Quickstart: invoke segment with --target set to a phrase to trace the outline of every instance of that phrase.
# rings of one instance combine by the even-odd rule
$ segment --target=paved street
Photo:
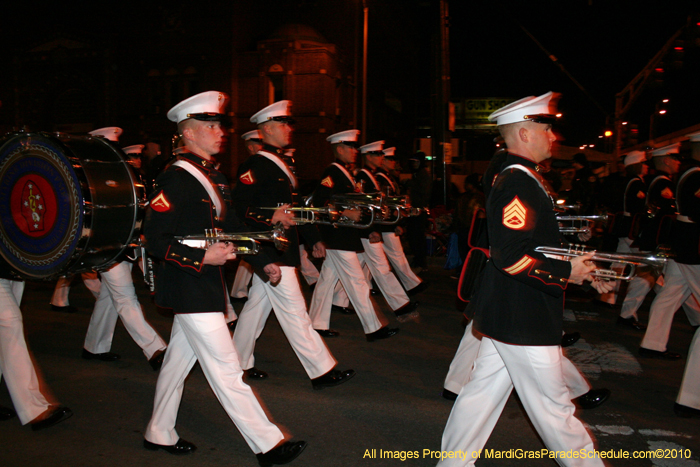
[[[401,332],[391,339],[366,343],[359,320],[353,315],[333,314],[331,326],[343,335],[326,341],[342,368],[355,368],[358,376],[340,387],[314,391],[273,315],[256,346],[256,366],[270,373],[270,379],[250,383],[272,419],[295,437],[309,441],[308,449],[291,465],[320,467],[353,466],[434,466],[437,461],[424,454],[424,450],[439,451],[441,437],[452,403],[440,397],[443,380],[463,332],[461,314],[455,311],[456,281],[441,267],[444,258],[435,258],[426,276],[433,285],[420,296],[421,323],[400,324]],[[217,401],[198,366],[187,380],[177,426],[180,435],[200,448],[191,456],[178,457],[142,448],[142,434],[151,413],[156,377],[142,353],[119,322],[111,349],[123,357],[117,362],[85,361],[79,356],[94,300],[77,278],[69,300],[81,311],[75,315],[51,312],[49,302],[54,283],[28,282],[22,305],[28,344],[52,394],[75,412],[72,418],[45,431],[33,432],[15,419],[0,423],[0,466],[219,466],[256,467],[257,461]],[[672,409],[686,361],[640,360],[635,354],[643,334],[614,326],[617,312],[590,301],[590,297],[579,290],[568,293],[565,328],[582,334],[581,340],[565,351],[596,387],[607,387],[613,392],[609,401],[598,409],[577,412],[596,438],[599,450],[645,451],[658,449],[689,450],[692,459],[613,460],[611,466],[700,466],[700,420],[677,419]],[[544,448],[515,396],[511,397],[486,447],[503,451],[512,449],[537,450]],[[172,320],[153,306],[142,282],[136,281],[146,316],[167,341]],[[682,312],[677,314],[669,349],[685,355],[693,332]],[[556,466],[553,460],[481,459],[478,466]],[[379,458],[385,451],[417,452],[418,458],[406,460]],[[6,387],[0,383],[0,405],[12,406]],[[394,325],[398,325],[381,297],[377,301]],[[647,321],[649,300],[641,312],[642,321]]]

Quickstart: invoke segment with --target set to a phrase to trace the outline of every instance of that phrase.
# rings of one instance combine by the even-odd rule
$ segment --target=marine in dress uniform
[[[413,272],[407,260],[402,246],[400,237],[404,230],[403,226],[400,225],[396,226],[385,226],[381,229],[384,251],[397,277],[398,277],[409,296],[417,294],[425,290],[429,286],[428,282],[421,279]],[[382,192],[392,196],[400,196],[400,186],[397,180],[392,175],[395,169],[396,164],[395,147],[383,149],[384,155],[380,167],[376,170],[375,177],[379,183]]]
[[[521,99],[493,113],[488,119],[496,122],[508,148],[508,155],[487,200],[486,211],[491,257],[483,272],[481,286],[474,298],[474,329],[484,335],[470,380],[462,389],[454,405],[443,434],[442,451],[465,451],[466,459],[442,459],[440,466],[472,465],[477,459],[470,456],[484,447],[514,386],[527,413],[548,449],[559,451],[594,451],[593,442],[582,423],[574,417],[574,406],[563,376],[561,346],[564,290],[569,282],[579,283],[592,279],[591,273],[596,267],[590,262],[591,254],[565,261],[549,258],[535,251],[536,246],[559,246],[560,236],[552,202],[537,171],[538,164],[551,156],[551,147],[556,138],[551,128],[556,112],[553,107],[553,93]],[[560,459],[561,465],[604,465],[600,459]],[[610,291],[613,286],[594,279],[591,284],[600,292]]]
[[[679,354],[667,351],[667,345],[675,313],[682,304],[690,299],[700,300],[700,255],[698,251],[700,246],[700,134],[691,134],[690,138],[693,152],[690,166],[679,176],[676,192],[677,215],[672,225],[671,246],[677,257],[668,260],[664,276],[664,284],[652,302],[647,329],[640,347],[640,354],[671,359],[681,358]],[[699,324],[692,320],[693,314],[688,314],[691,324]]]
[[[175,429],[175,425],[185,380],[195,363],[199,362],[204,374],[222,406],[262,465],[286,463],[296,457],[306,446],[305,442],[283,442],[284,436],[278,427],[269,420],[252,391],[242,380],[243,372],[223,314],[227,310],[228,296],[223,265],[229,260],[235,259],[234,245],[215,242],[205,250],[178,241],[177,236],[202,235],[206,229],[220,228],[229,233],[246,230],[233,211],[227,180],[215,168],[213,156],[220,152],[225,134],[221,126],[227,95],[216,91],[208,91],[183,100],[168,112],[168,118],[176,123],[185,146],[174,163],[157,178],[155,191],[151,196],[144,227],[149,253],[160,259],[156,288],[156,304],[172,309],[175,315],[170,341],[157,382],[153,413],[144,434],[144,446],[150,450],[162,449],[172,454],[186,454],[195,450],[196,446],[180,438]],[[279,267],[262,258],[250,257],[251,264],[262,269],[274,283],[281,277]]]
[[[646,162],[646,154],[642,151],[633,151],[625,156],[624,161],[625,171],[627,176],[623,198],[623,213],[616,221],[615,227],[618,239],[617,253],[638,253],[640,249],[632,245],[636,237],[634,230],[636,225],[640,225],[646,217],[647,212],[646,203],[647,188],[644,179],[648,172],[648,166]],[[617,323],[638,330],[644,330],[645,326],[639,323],[637,311],[646,294],[644,286],[640,287],[637,282],[644,282],[655,281],[655,278],[636,275],[630,283]]]
[[[358,254],[361,266],[367,265],[370,273],[390,307],[394,312],[399,322],[405,322],[418,319],[419,315],[417,311],[418,301],[411,302],[403,288],[396,277],[392,272],[382,244],[382,227],[387,227],[378,224],[374,224],[367,229],[360,229],[361,240],[364,251]],[[360,147],[360,152],[364,159],[364,166],[357,174],[356,181],[365,193],[381,193],[381,187],[375,175],[384,156],[383,149],[384,141],[377,141]]]
[[[319,334],[313,329],[300,287],[296,269],[300,263],[299,245],[297,229],[292,219],[293,213],[279,209],[272,211],[269,207],[294,205],[298,180],[285,161],[284,147],[290,143],[293,120],[289,111],[291,102],[285,100],[273,104],[263,109],[251,117],[251,122],[257,124],[263,139],[263,147],[241,165],[234,195],[236,212],[252,231],[271,230],[278,221],[285,225],[285,235],[289,241],[289,248],[281,252],[270,246],[264,246],[260,256],[279,265],[282,273],[282,280],[273,286],[256,272],[249,293],[249,298],[240,314],[234,335],[234,342],[244,370],[249,377],[263,379],[268,375],[254,367],[254,349],[256,340],[261,334],[270,312],[274,311],[282,329],[316,389],[338,385],[345,382],[354,376],[354,370],[334,370],[336,362]],[[319,233],[315,226],[308,224],[298,227],[313,246],[313,252],[321,258],[325,251]]]
[[[325,337],[339,336],[339,332],[329,329],[334,289],[339,280],[345,290],[361,322],[368,341],[391,337],[398,332],[398,328],[389,328],[386,319],[380,311],[375,308],[370,298],[370,289],[357,256],[364,250],[359,229],[351,227],[321,225],[320,229],[326,248],[326,255],[312,299],[309,312],[314,328]],[[325,206],[333,196],[359,192],[347,165],[355,163],[357,153],[357,137],[360,130],[347,130],[332,135],[326,138],[332,146],[337,160],[325,169],[313,196],[313,203],[315,207]],[[357,222],[360,218],[360,211],[346,210],[341,213]]]
[[[232,298],[244,301],[248,296],[248,290],[250,282],[253,276],[253,268],[245,260],[241,259],[238,266],[230,294]],[[263,147],[262,136],[259,130],[256,129],[245,133],[241,137],[244,141],[245,146],[250,156],[255,154]]]
[[[30,424],[35,431],[50,427],[72,416],[72,412],[67,406],[53,406],[42,392],[36,370],[29,353],[24,333],[22,315],[19,307],[25,285],[23,281],[10,280],[7,271],[0,271],[0,376],[4,379],[14,406],[15,411],[4,407],[0,407],[0,420],[7,420],[17,415],[22,425]]]
[[[105,361],[111,361],[119,359],[119,355],[110,351],[117,320],[120,317],[126,329],[132,338],[142,350],[153,370],[157,371],[161,367],[166,347],[166,343],[145,319],[142,308],[137,298],[132,276],[132,263],[125,258],[113,265],[107,270],[101,272],[100,288],[87,331],[82,353],[82,358],[90,360],[95,359]],[[121,133],[121,129],[116,128],[113,132],[106,132],[107,136],[114,135],[116,140]],[[106,133],[97,131],[90,133],[96,136],[102,136]]]

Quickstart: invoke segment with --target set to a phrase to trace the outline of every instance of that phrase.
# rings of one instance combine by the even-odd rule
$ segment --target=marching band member
[[[556,139],[551,126],[555,118],[551,92],[538,97],[528,97],[507,105],[490,115],[489,120],[496,122],[508,148],[508,155],[487,200],[486,211],[491,257],[482,274],[481,287],[473,298],[475,330],[483,334],[481,345],[470,380],[462,389],[453,407],[442,438],[442,450],[476,453],[484,447],[514,386],[529,417],[548,449],[555,451],[594,451],[593,441],[583,425],[574,415],[574,407],[563,377],[561,342],[563,314],[562,295],[569,282],[580,283],[588,279],[599,292],[611,291],[612,285],[592,278],[591,274],[595,267],[590,261],[590,254],[563,261],[549,258],[533,250],[538,245],[560,244],[560,236],[552,202],[537,171],[538,164],[551,156],[551,147]],[[443,459],[438,466],[472,465],[477,457],[464,459]],[[603,466],[601,459],[590,459],[585,465]],[[579,465],[568,459],[560,459],[561,465]]]
[[[419,315],[417,311],[418,302],[411,302],[403,288],[396,277],[391,271],[387,257],[382,246],[381,226],[373,224],[370,228],[360,230],[361,240],[364,251],[358,254],[361,266],[367,265],[370,273],[390,307],[394,312],[399,322],[405,322],[418,319]],[[359,172],[356,178],[357,183],[365,193],[381,192],[381,187],[375,176],[375,172],[379,167],[384,156],[383,147],[384,141],[378,141],[359,147],[364,160],[364,166]]]
[[[178,155],[178,160],[158,176],[144,224],[144,230],[149,252],[161,260],[157,277],[156,304],[172,309],[175,315],[171,337],[156,387],[153,413],[144,434],[144,448],[151,450],[162,449],[171,454],[187,454],[196,450],[196,446],[178,436],[175,425],[186,378],[195,363],[199,362],[206,378],[226,412],[257,456],[261,465],[284,464],[296,458],[306,446],[305,441],[285,442],[281,430],[269,420],[252,391],[242,380],[243,372],[223,314],[229,303],[223,264],[235,258],[234,245],[220,242],[214,243],[205,250],[192,247],[177,241],[176,236],[201,235],[208,229],[220,228],[228,232],[245,230],[233,211],[228,182],[215,168],[214,155],[220,153],[225,137],[222,122],[227,95],[216,91],[208,91],[191,97],[179,103],[168,112],[168,119],[178,124],[178,131],[184,142],[184,148]],[[262,257],[250,257],[250,263],[264,270],[273,283],[281,279],[280,267]]]
[[[21,311],[19,307],[22,297],[25,285],[23,281],[4,279],[5,273],[0,278],[0,377],[4,377],[15,411],[5,407],[0,407],[0,420],[8,420],[17,415],[22,425],[30,424],[34,431],[48,428],[71,417],[73,413],[68,407],[52,405],[42,391],[42,387],[26,343]]]
[[[667,345],[675,313],[682,304],[690,299],[700,300],[700,256],[699,252],[700,240],[700,203],[696,195],[700,190],[700,133],[688,135],[693,144],[691,166],[681,174],[678,180],[675,199],[678,213],[672,226],[671,245],[677,257],[668,260],[664,277],[664,284],[652,302],[647,329],[639,349],[640,355],[672,359],[680,358],[680,354],[668,352]],[[698,325],[698,314],[685,308],[692,325]]]
[[[250,264],[241,259],[238,266],[230,294],[233,299],[245,300],[248,296],[248,288],[253,275],[253,270]],[[262,135],[258,129],[244,133],[241,137],[244,141],[245,146],[250,156],[256,154],[263,146]],[[233,321],[227,319],[229,324]]]
[[[340,335],[337,331],[329,329],[334,290],[336,283],[340,281],[361,322],[368,342],[388,338],[399,332],[398,328],[388,328],[386,319],[380,311],[376,310],[370,298],[370,289],[361,267],[357,254],[363,250],[359,229],[350,227],[321,225],[320,229],[326,246],[326,255],[312,299],[309,312],[314,328],[325,337],[334,337]],[[348,130],[326,137],[332,148],[337,160],[324,170],[321,180],[314,193],[313,202],[316,207],[325,206],[335,194],[345,194],[359,192],[347,165],[355,163],[357,155],[357,142],[358,130]],[[359,210],[346,209],[341,214],[357,223],[362,215]]]
[[[402,226],[383,226],[386,228],[381,229],[384,251],[393,269],[409,296],[417,294],[425,290],[429,285],[428,281],[420,279],[412,270],[407,260],[402,246],[400,237],[404,230]],[[400,195],[400,186],[397,180],[393,176],[396,165],[395,147],[383,149],[384,155],[380,166],[376,171],[376,178],[380,185],[381,191],[392,196],[396,196]]]
[[[119,355],[110,351],[117,320],[121,319],[127,331],[143,352],[154,371],[159,370],[162,364],[166,347],[166,343],[146,320],[133,284],[132,271],[133,263],[125,258],[100,273],[101,283],[97,298],[86,334],[82,354],[82,358],[90,360],[112,361],[120,359]],[[97,130],[89,133],[94,136],[104,137],[116,142],[122,130],[116,127],[109,127],[106,131]]]
[[[257,124],[263,140],[263,147],[239,168],[239,178],[234,193],[236,211],[252,231],[270,230],[279,221],[286,226],[285,233],[290,243],[286,251],[281,252],[270,246],[263,246],[263,251],[260,255],[279,265],[281,272],[281,281],[274,285],[267,281],[256,271],[249,293],[249,298],[239,316],[239,321],[234,334],[234,342],[246,375],[251,378],[263,379],[267,377],[266,373],[254,367],[254,348],[272,308],[282,329],[316,389],[342,384],[354,376],[354,370],[335,370],[336,362],[319,334],[314,331],[300,287],[296,269],[300,262],[298,234],[293,219],[293,213],[285,213],[284,209],[270,210],[259,207],[289,206],[294,204],[298,185],[296,177],[286,161],[284,147],[290,144],[293,119],[289,110],[291,101],[283,100],[268,106],[251,117],[251,122]],[[323,257],[325,250],[316,226],[308,224],[298,227],[313,246],[313,255]]]
[[[646,162],[646,154],[642,151],[633,151],[625,156],[624,163],[627,180],[623,197],[623,214],[617,222],[616,228],[618,235],[618,241],[617,252],[624,253],[639,252],[639,248],[631,246],[635,238],[634,226],[640,224],[647,213],[646,202],[647,187],[644,178],[648,173],[649,168]],[[635,294],[642,293],[645,288],[633,283],[640,281],[648,281],[653,279],[636,276],[631,280],[617,323],[638,330],[644,330],[645,326],[639,323],[637,312],[640,302],[635,298]],[[646,294],[641,296],[641,301]]]

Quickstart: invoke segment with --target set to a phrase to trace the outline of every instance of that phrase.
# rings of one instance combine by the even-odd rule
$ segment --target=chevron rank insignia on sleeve
[[[329,176],[328,176],[321,181],[321,185],[325,186],[329,188],[332,188],[334,185],[332,178]]]
[[[252,172],[253,171],[249,170],[243,174],[239,177],[239,180],[243,183],[247,185],[252,185],[255,181],[253,177]]]
[[[152,209],[158,212],[166,212],[170,210],[171,206],[170,202],[168,201],[163,192],[159,193],[150,203]]]
[[[511,229],[518,230],[523,228],[526,224],[527,210],[517,196],[507,205],[503,209],[503,225]]]

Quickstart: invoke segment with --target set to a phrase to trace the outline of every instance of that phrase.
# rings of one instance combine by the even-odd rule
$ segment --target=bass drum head
[[[84,222],[83,195],[81,180],[78,174],[73,168],[77,161],[68,148],[57,139],[45,133],[20,133],[7,135],[0,143],[0,256],[22,278],[47,279],[57,277],[66,269],[73,256],[81,236]]]

